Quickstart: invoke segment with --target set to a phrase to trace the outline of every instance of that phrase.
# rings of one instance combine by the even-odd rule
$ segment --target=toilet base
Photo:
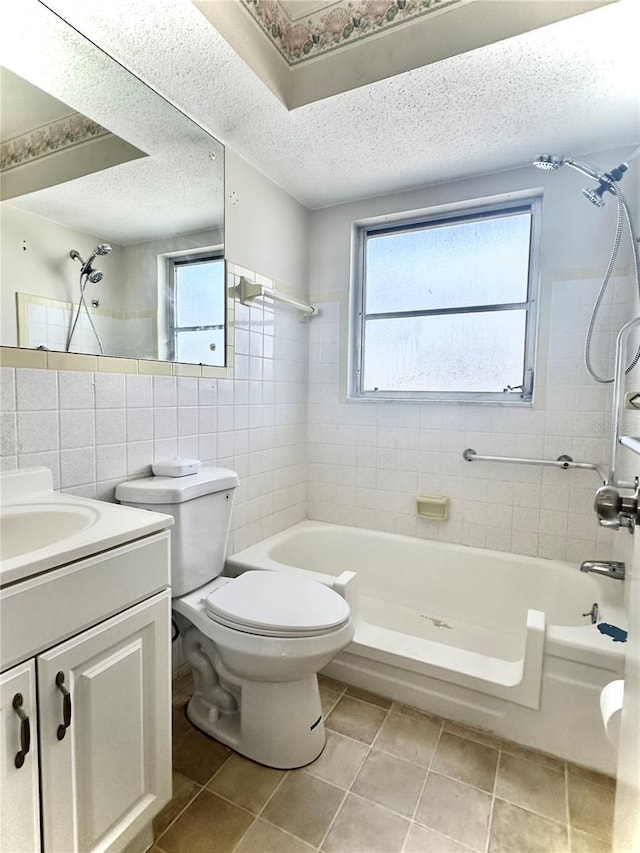
[[[316,674],[294,682],[258,682],[243,680],[239,687],[238,711],[221,712],[196,691],[186,707],[187,718],[199,729],[244,756],[261,764],[278,769],[293,769],[307,765],[317,758],[324,748],[326,736]]]

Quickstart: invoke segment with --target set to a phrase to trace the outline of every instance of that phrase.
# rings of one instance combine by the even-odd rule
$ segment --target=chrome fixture
[[[599,606],[597,602],[594,602],[590,610],[582,614],[582,616],[590,616],[591,624],[596,624],[598,620],[599,612]]]
[[[79,282],[80,296],[75,316],[67,340],[66,351],[69,352],[81,309],[84,309],[93,332],[99,345],[100,353],[104,355],[104,349],[85,300],[85,291],[87,283],[98,284],[103,278],[103,273],[93,268],[92,263],[98,255],[108,255],[113,250],[109,244],[98,244],[86,261],[82,257],[77,250],[73,249],[68,253],[72,260],[78,260],[81,264]],[[97,300],[92,300],[92,305],[95,309],[99,303]]]
[[[615,235],[606,270],[590,318],[584,345],[584,360],[587,371],[595,381],[606,384],[614,382],[614,377],[608,378],[599,375],[593,367],[591,359],[592,340],[597,317],[614,269],[622,236],[625,220],[631,243],[636,287],[640,301],[640,250],[634,228],[630,209],[618,184],[629,167],[629,163],[640,155],[639,147],[622,163],[607,172],[597,167],[571,157],[552,154],[542,154],[533,161],[533,165],[545,171],[557,170],[565,164],[588,178],[598,181],[595,188],[584,187],[582,193],[591,203],[600,208],[605,204],[603,197],[608,191],[615,197],[617,204],[617,218]],[[640,346],[624,372],[629,373],[640,360]]]
[[[549,460],[526,458],[495,456],[479,455],[471,447],[464,450],[462,455],[465,460],[470,462],[477,461],[498,462],[561,468],[565,470],[570,469],[583,469],[595,471],[602,481],[606,483],[606,475],[602,467],[596,463],[584,462],[574,462],[571,456],[565,455],[561,455],[555,460]]]
[[[612,579],[624,580],[625,576],[625,563],[616,561],[608,561],[586,561],[581,564],[580,569],[581,572],[593,573],[606,576]],[[597,614],[597,604],[595,604],[596,612]]]
[[[636,483],[634,494],[630,496],[621,496],[617,488],[609,485],[603,486],[597,490],[594,502],[594,507],[601,526],[616,530],[624,527],[628,529],[630,533],[634,532],[635,524],[640,521],[639,497],[638,487]]]

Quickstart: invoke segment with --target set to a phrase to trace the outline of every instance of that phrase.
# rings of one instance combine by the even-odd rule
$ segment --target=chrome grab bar
[[[569,455],[562,455],[555,460],[549,460],[525,458],[482,455],[477,454],[472,448],[468,448],[463,451],[462,457],[467,461],[483,461],[531,465],[560,468],[565,470],[570,469],[582,469],[595,471],[602,481],[606,483],[606,474],[602,466],[596,463],[580,462],[575,462]]]

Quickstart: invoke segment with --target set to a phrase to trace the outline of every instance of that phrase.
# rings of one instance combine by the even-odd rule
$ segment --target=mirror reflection
[[[1,154],[2,323],[0,344],[111,356],[166,360],[225,366],[225,291],[223,229],[224,147],[173,106],[47,10],[48,17],[45,29],[2,38],[0,138]]]

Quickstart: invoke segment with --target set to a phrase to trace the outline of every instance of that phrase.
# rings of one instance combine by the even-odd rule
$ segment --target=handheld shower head
[[[98,244],[93,250],[90,256],[83,264],[81,272],[84,273],[89,273],[93,270],[91,266],[97,255],[107,255],[112,251],[112,247],[108,244]]]
[[[101,281],[103,277],[103,273],[98,270],[92,270],[88,275],[89,282],[93,283],[97,283]]]
[[[533,161],[533,165],[541,170],[550,171],[559,169],[564,163],[563,159],[557,155],[549,154],[542,154]]]

